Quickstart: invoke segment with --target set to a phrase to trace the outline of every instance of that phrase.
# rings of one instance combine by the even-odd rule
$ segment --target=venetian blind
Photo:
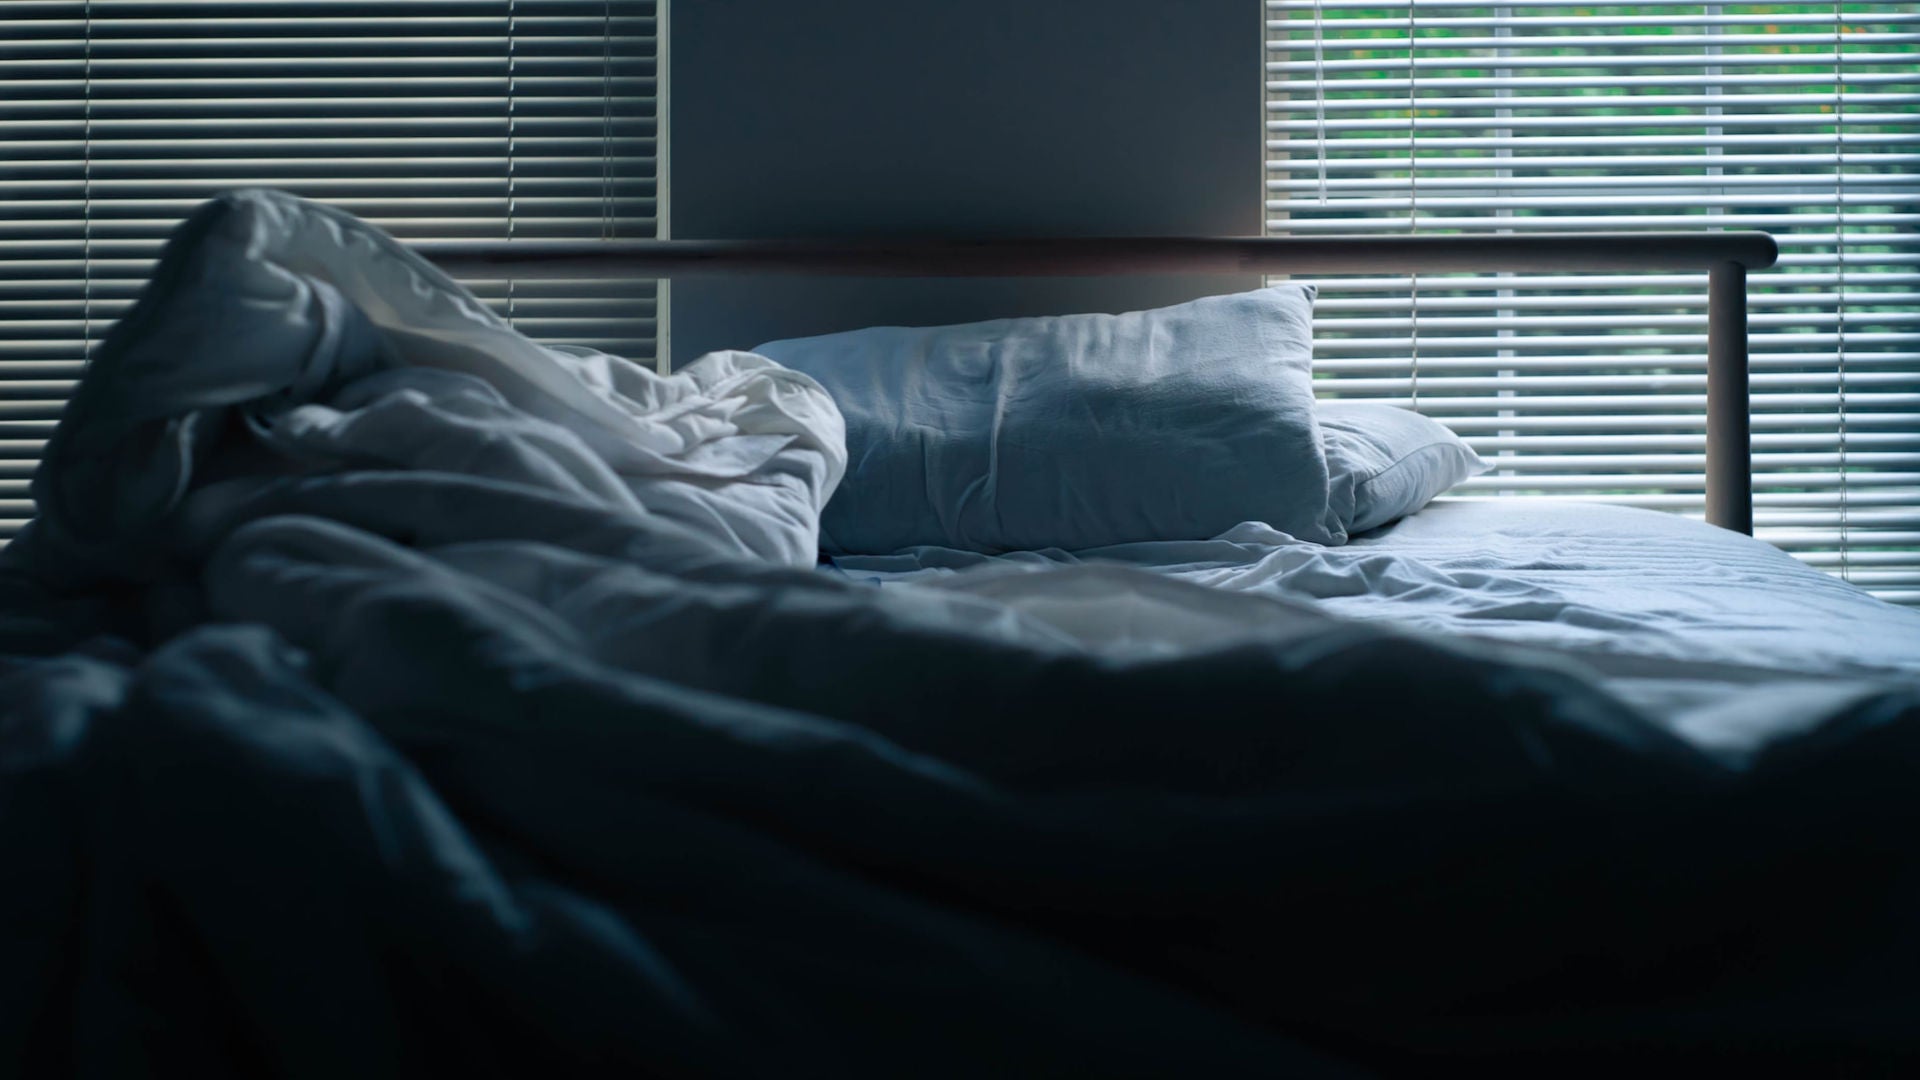
[[[233,186],[272,186],[346,209],[405,239],[654,237],[656,233],[656,79],[659,5],[652,0],[8,0],[0,17],[0,377],[0,538],[13,534],[31,511],[27,489],[34,462],[93,346],[133,301],[169,231],[203,199]],[[546,342],[590,345],[638,359],[655,355],[657,296],[654,282],[467,282],[529,336]]]
[[[1594,5],[1563,0],[1521,0],[1501,6],[1445,1],[1268,0],[1267,7],[1267,228],[1273,234],[1752,228],[1772,231],[1783,250],[1778,268],[1755,275],[1750,289],[1756,533],[1894,602],[1920,603],[1920,12],[1908,3]],[[1705,275],[1495,275],[1324,279],[1315,319],[1321,394],[1400,400],[1451,425],[1497,467],[1462,490],[1476,496],[1566,497],[1703,513]]]

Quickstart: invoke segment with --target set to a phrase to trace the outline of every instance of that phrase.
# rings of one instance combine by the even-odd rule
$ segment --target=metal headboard
[[[1550,272],[1687,270],[1708,272],[1707,440],[1705,477],[1706,521],[1750,535],[1752,523],[1746,272],[1773,266],[1779,252],[1772,236],[1760,231],[1251,238],[1186,237],[929,240],[436,241],[415,243],[414,248],[452,274],[471,277],[574,279],[583,277],[784,274],[896,277],[932,276],[1053,277],[1146,274],[1343,274],[1502,271]]]

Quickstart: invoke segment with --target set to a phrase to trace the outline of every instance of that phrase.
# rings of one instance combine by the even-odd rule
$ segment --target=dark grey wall
[[[671,232],[678,238],[918,235],[1252,235],[1261,221],[1261,6],[1257,0],[837,0],[695,0],[672,10]],[[883,323],[923,324],[1038,313],[1146,307],[1257,284],[1252,278],[1121,278],[1011,281],[761,279],[726,281],[687,279],[673,285],[672,332],[676,365],[713,348],[746,348],[765,340]]]

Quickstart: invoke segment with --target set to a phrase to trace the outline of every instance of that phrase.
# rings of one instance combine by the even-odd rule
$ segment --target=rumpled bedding
[[[1920,696],[1901,683],[1791,683],[1764,696],[1803,722],[1737,754],[1689,740],[1665,717],[1607,691],[1577,657],[1516,646],[1454,643],[1340,618],[1307,604],[1213,590],[1112,566],[950,577],[926,586],[875,589],[809,570],[811,525],[838,476],[833,409],[808,381],[737,353],[665,380],[610,358],[568,356],[523,343],[447,282],[351,219],[265,192],[209,206],[178,234],[146,299],[99,353],[35,483],[41,516],[0,562],[0,1075],[1341,1076],[1459,1066],[1533,1076],[1654,1065],[1910,1066],[1920,1053],[1912,985]]]
[[[46,578],[123,577],[149,572],[174,554],[164,547],[208,544],[228,510],[289,473],[418,471],[476,476],[653,515],[743,556],[810,567],[816,558],[819,510],[845,470],[844,432],[835,406],[816,382],[747,353],[713,353],[670,379],[592,349],[545,348],[513,332],[457,283],[380,232],[347,214],[271,191],[249,189],[212,201],[183,223],[134,310],[111,330],[46,451],[48,467],[35,478],[36,522],[16,548]]]
[[[1260,522],[1246,522],[1210,540],[1136,543],[1077,551],[1050,549],[993,556],[926,546],[883,556],[835,556],[833,568],[860,581],[921,586],[961,573],[1029,571],[1095,563],[1133,567],[1218,590],[1310,602],[1323,611],[1461,638],[1483,638],[1575,652],[1590,663],[1642,657],[1675,665],[1737,665],[1771,673],[1920,678],[1920,611],[1880,602],[1858,588],[1751,537],[1672,514],[1636,508],[1541,498],[1440,501],[1390,526],[1362,533],[1340,548],[1304,542]]]

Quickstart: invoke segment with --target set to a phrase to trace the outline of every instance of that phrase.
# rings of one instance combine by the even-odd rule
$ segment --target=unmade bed
[[[1355,537],[1341,548],[1314,548],[1250,523],[1211,541],[1130,543],[1071,554],[1057,550],[992,555],[926,547],[884,556],[843,555],[832,559],[835,571],[877,583],[924,582],[974,568],[1026,569],[1097,561],[1133,567],[1222,590],[1312,601],[1327,611],[1358,619],[1378,619],[1442,635],[1512,641],[1626,657],[1724,663],[1817,675],[1910,672],[1920,668],[1920,616],[1878,601],[1762,542],[1678,516],[1633,508],[1554,500],[1442,499],[1397,522]]]
[[[94,357],[33,482],[38,517],[0,558],[0,1070],[19,1075],[1339,1076],[1443,1072],[1526,1075],[1768,1067],[1902,1074],[1916,1064],[1914,771],[1920,764],[1920,615],[1883,604],[1740,533],[1743,426],[1726,413],[1738,342],[1720,333],[1708,512],[1726,528],[1638,510],[1431,499],[1472,462],[1414,416],[1349,414],[1275,389],[1259,360],[1309,344],[1311,295],[1292,285],[1126,322],[1043,325],[1120,411],[1061,412],[1051,367],[949,360],[975,394],[908,416],[887,368],[815,369],[834,342],[714,354],[674,374],[522,339],[426,260],[340,212],[258,190],[217,199],[181,226],[145,294]],[[1085,343],[1203,341],[1245,361],[1232,383],[1154,379],[1178,348],[1083,367]],[[1121,415],[1165,449],[1155,418],[1182,417],[1192,453],[1276,455],[1271,470],[1196,469],[1186,454],[1125,457]],[[1253,428],[1189,391],[1212,385],[1237,407],[1300,422]],[[1059,467],[1005,470],[1017,441]],[[973,416],[998,433],[995,452],[964,435]],[[1032,417],[971,406],[1019,400]]]

